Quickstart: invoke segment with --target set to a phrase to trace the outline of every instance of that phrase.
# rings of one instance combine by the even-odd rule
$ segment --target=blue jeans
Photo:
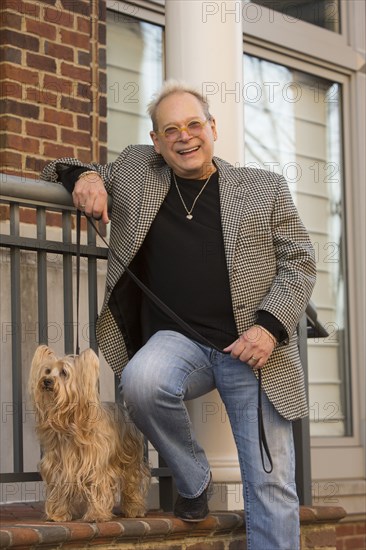
[[[209,482],[210,468],[204,451],[196,440],[184,401],[200,397],[216,387],[226,408],[237,448],[243,484],[248,550],[297,550],[299,546],[299,506],[295,484],[295,463],[291,422],[280,416],[263,392],[262,396],[264,421],[267,439],[273,461],[273,471],[269,475],[263,470],[258,439],[257,408],[258,382],[250,366],[226,354],[200,344],[174,331],[164,330],[157,333],[136,353],[124,369],[121,380],[123,396],[132,419],[163,457],[171,470],[179,493],[184,497],[193,498],[200,495]]]

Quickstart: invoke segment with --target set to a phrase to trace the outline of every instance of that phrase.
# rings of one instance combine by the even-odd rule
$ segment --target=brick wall
[[[336,526],[337,544],[337,550],[366,550],[366,518],[364,517],[356,522],[351,520],[340,523]]]
[[[74,156],[85,162],[92,161],[107,162],[106,136],[106,0],[1,0],[0,11],[1,38],[0,43],[0,171],[8,174],[23,175],[34,179],[47,161],[63,156]]]

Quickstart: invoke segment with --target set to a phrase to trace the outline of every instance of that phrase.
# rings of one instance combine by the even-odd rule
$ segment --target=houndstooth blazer
[[[213,157],[219,172],[219,189],[223,237],[235,320],[239,335],[255,323],[257,310],[266,310],[276,317],[286,329],[289,339],[284,343],[276,347],[262,371],[262,381],[265,392],[280,414],[290,420],[305,416],[308,410],[303,372],[298,351],[296,328],[310,298],[315,281],[315,265],[313,248],[293,202],[286,182],[282,176],[262,170],[234,167],[221,159]],[[64,158],[47,164],[41,175],[43,179],[56,182],[58,164],[81,166],[98,171],[113,202],[111,220],[110,245],[125,264],[135,267],[136,255],[169,189],[171,173],[163,158],[155,152],[151,145],[127,146],[114,162],[104,165],[82,163],[76,159]],[[124,270],[114,256],[109,256],[104,303],[97,321],[97,338],[101,351],[117,376],[140,345],[139,291],[124,274]]]

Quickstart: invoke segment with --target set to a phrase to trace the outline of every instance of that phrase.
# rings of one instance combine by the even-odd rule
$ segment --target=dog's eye
[[[65,369],[62,369],[60,373],[60,374],[62,377],[66,377],[67,375],[67,373]]]
[[[51,373],[51,369],[47,368],[45,370],[45,374],[48,375]]]

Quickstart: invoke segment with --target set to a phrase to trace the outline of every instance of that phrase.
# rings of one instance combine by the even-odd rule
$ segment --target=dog
[[[146,496],[150,479],[150,472],[144,457],[144,438],[132,422],[123,406],[113,403],[101,404],[98,390],[99,374],[99,359],[92,349],[88,349],[77,356],[58,357],[48,346],[42,345],[37,348],[32,361],[29,379],[29,390],[35,408],[36,428],[43,454],[39,466],[40,474],[46,485],[45,512],[48,519],[54,521],[69,521],[81,516],[84,521],[109,521],[113,516],[112,510],[119,495],[121,511],[126,517],[144,517],[146,509]]]

